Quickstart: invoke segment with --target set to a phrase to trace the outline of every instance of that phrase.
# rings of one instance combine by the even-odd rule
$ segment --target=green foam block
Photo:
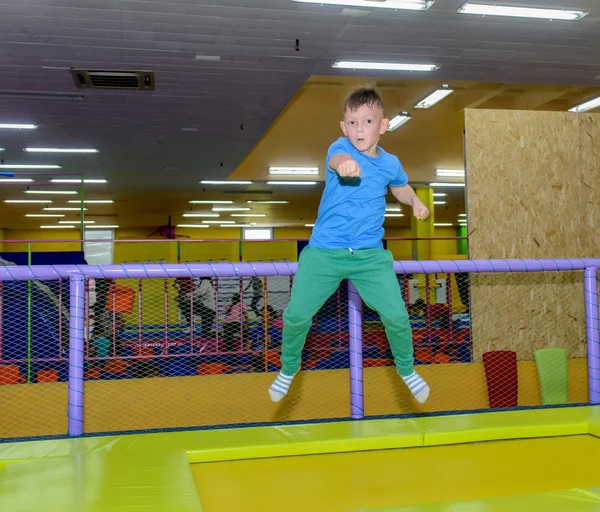
[[[568,403],[568,365],[565,350],[558,348],[546,348],[535,351],[535,356],[542,397],[542,404],[546,405],[551,404],[564,404]]]

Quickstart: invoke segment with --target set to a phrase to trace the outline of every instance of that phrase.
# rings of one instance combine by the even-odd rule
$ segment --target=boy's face
[[[370,156],[376,156],[377,152],[377,144],[380,136],[386,132],[389,126],[389,120],[384,118],[383,111],[375,105],[371,106],[364,105],[353,111],[347,109],[344,114],[344,118],[341,122],[341,128],[344,134],[356,149]]]

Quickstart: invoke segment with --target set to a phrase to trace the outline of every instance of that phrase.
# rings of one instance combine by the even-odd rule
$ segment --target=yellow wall
[[[78,240],[75,242],[54,242],[32,243],[32,251],[43,252],[78,251],[82,248],[79,239],[79,229],[51,230],[22,230],[4,229],[4,240]],[[4,242],[4,250],[8,252],[27,252],[28,248],[28,243],[10,243]]]
[[[85,428],[87,432],[182,427],[252,422],[266,422],[349,417],[348,370],[301,371],[292,386],[293,400],[274,404],[266,396],[266,391],[273,378],[273,373],[265,373],[102,381],[86,381],[85,386]],[[365,414],[378,415],[481,409],[488,407],[486,379],[482,363],[452,364],[419,366],[419,371],[431,387],[432,393],[427,403],[421,407],[413,400],[392,367],[365,368]],[[66,415],[67,383],[0,385],[0,403],[7,404],[0,419],[0,437],[64,434],[66,429]],[[542,404],[536,366],[534,361],[519,361],[518,366],[519,406],[533,406]],[[571,359],[569,363],[569,400],[573,403],[587,402],[587,360]]]
[[[3,251],[4,249],[4,245],[3,241],[5,237],[4,234],[4,228],[0,228],[0,251]]]

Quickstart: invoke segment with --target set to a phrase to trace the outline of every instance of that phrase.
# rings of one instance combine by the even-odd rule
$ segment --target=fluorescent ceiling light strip
[[[71,183],[80,184],[82,181],[82,179],[64,179],[60,178],[58,179],[51,179],[50,182],[55,183]],[[108,182],[108,180],[106,179],[83,179],[83,183],[86,184],[104,184]]]
[[[102,225],[94,224],[96,225],[92,225],[86,226],[86,229],[115,229],[121,227],[118,225]]]
[[[391,119],[389,125],[388,131],[393,131],[400,127],[411,119],[411,115],[407,112],[400,112]]]
[[[436,172],[435,170],[437,176],[454,177],[464,177],[466,171],[458,169],[454,170],[450,169],[436,169]]]
[[[436,205],[440,205],[447,204],[447,201],[433,201],[433,204]]]
[[[569,112],[583,112],[594,109],[600,106],[600,95],[580,103],[568,109]]]
[[[247,200],[246,203],[251,204],[289,204],[290,202],[291,201],[281,200],[263,200],[265,201],[257,200]]]
[[[404,217],[404,214],[400,214],[390,213],[388,214],[384,214],[384,217]]]
[[[357,7],[370,8],[396,9],[409,10],[427,10],[434,2],[434,0],[388,0],[384,1],[378,0],[292,0],[293,2],[302,3],[312,3],[324,5],[331,5]]]
[[[213,207],[212,210],[214,212],[221,212],[240,211],[249,211],[253,208],[247,207]]]
[[[235,202],[232,200],[217,200],[213,201],[207,200],[190,200],[189,203],[192,204],[232,204]]]
[[[221,185],[249,185],[253,183],[252,181],[221,181],[207,180],[203,180],[199,182],[202,184]]]
[[[461,213],[457,215],[460,217],[465,217],[468,215],[465,213]]]
[[[40,228],[43,229],[73,229],[77,226],[71,225],[41,225]]]
[[[255,225],[253,224],[220,224],[219,227],[232,228],[252,227]]]
[[[53,201],[51,200],[4,200],[5,203],[13,203],[40,204],[46,204],[53,203]]]
[[[315,185],[319,182],[313,181],[267,181],[268,186],[269,185],[285,185],[302,186],[306,186]]]
[[[71,149],[49,148],[44,148],[28,147],[23,150],[27,152],[38,153],[98,153],[98,149]]]
[[[266,214],[255,214],[247,213],[244,213],[240,214],[231,214],[231,217],[265,217],[268,215]]]
[[[222,224],[226,223],[229,224],[233,224],[236,222],[234,221],[225,221],[221,220],[215,221],[210,221],[204,220],[203,223],[208,224]]]
[[[78,220],[62,220],[57,222],[59,222],[59,224],[81,224],[82,221]],[[84,220],[83,223],[86,224],[95,224],[95,221],[91,220]]]
[[[519,7],[515,6],[467,2],[457,9],[457,13],[464,14],[489,15],[515,17],[548,19],[551,20],[576,20],[580,19],[589,13],[588,11],[573,10],[531,7]]]
[[[314,222],[313,224],[306,224],[303,226],[308,227],[313,227],[315,226]]]
[[[177,227],[190,228],[206,228],[210,227],[208,225],[194,224],[178,224]]]
[[[79,211],[84,210],[82,211],[87,211],[87,208],[64,207],[63,207],[44,207],[43,210],[46,211]],[[47,201],[50,202],[52,201]]]
[[[65,214],[26,214],[23,216],[28,217],[52,218],[60,218],[65,217]]]
[[[427,109],[432,107],[440,101],[449,95],[454,92],[453,88],[448,85],[444,84],[433,92],[424,98],[414,105],[414,108],[418,108]]]
[[[401,207],[397,206],[386,206],[385,211],[391,211],[389,212],[399,211],[397,212],[401,211]]]
[[[429,184],[430,187],[464,187],[465,185],[466,184],[462,183],[442,182],[434,182]]]
[[[5,148],[1,148],[0,146],[0,152],[1,152],[5,151]]]
[[[60,165],[56,165],[34,164],[0,164],[0,168],[9,169],[60,169],[61,167]]]
[[[433,193],[433,197],[445,197],[449,194],[445,193]]]
[[[30,183],[34,181],[33,179],[23,178],[0,178],[0,184],[3,183]]]
[[[368,70],[400,71],[430,72],[438,69],[440,65],[430,64],[414,64],[404,63],[382,62],[349,61],[337,61],[333,63],[332,68],[339,69]]]
[[[113,204],[115,200],[87,200],[83,199],[85,200],[71,200],[67,201],[68,203],[73,204],[78,204],[82,203],[87,204]]]
[[[36,129],[38,125],[28,124],[14,124],[0,123],[0,129]]]
[[[215,217],[219,217],[220,215],[216,213],[185,213],[184,212],[183,217],[208,217],[206,218]]]
[[[319,167],[269,167],[269,174],[286,175],[315,175],[319,173]]]
[[[450,223],[434,223],[434,226],[437,227],[446,227],[451,226],[454,224]]]
[[[57,190],[47,189],[49,190],[25,190],[26,195],[27,194],[31,194],[50,195],[54,194],[61,195],[75,195],[79,193],[77,191],[73,191]]]

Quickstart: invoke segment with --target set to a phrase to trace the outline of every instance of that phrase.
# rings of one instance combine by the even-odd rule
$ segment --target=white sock
[[[414,371],[411,375],[402,378],[405,383],[415,398],[419,403],[425,403],[430,393],[430,389],[426,382],[421,378],[421,376]]]
[[[292,381],[294,376],[287,376],[280,372],[275,380],[272,384],[269,389],[269,394],[273,402],[277,402],[281,400],[287,394]]]

